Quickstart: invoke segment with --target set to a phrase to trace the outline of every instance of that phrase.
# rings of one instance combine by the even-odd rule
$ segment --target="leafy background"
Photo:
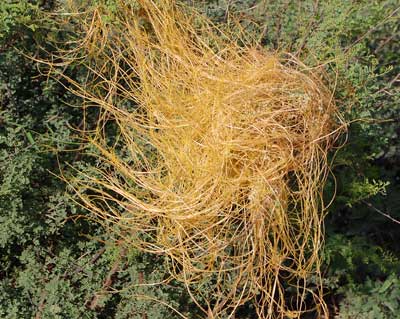
[[[60,83],[47,77],[28,56],[36,56],[45,50],[52,51],[49,39],[68,40],[69,30],[59,30],[55,19],[47,13],[55,12],[62,3],[49,0],[3,0],[0,4],[0,318],[173,318],[178,317],[167,304],[191,318],[200,317],[180,284],[160,285],[142,285],[163,280],[167,277],[162,259],[140,254],[109,233],[106,229],[86,218],[86,211],[76,203],[67,186],[58,176],[74,174],[74,168],[87,169],[92,163],[80,146],[78,129],[81,124],[80,102]],[[297,54],[309,65],[330,61],[325,67],[328,75],[337,76],[336,99],[350,125],[346,143],[332,159],[335,179],[331,177],[326,187],[325,196],[328,201],[336,192],[336,197],[327,215],[324,257],[324,279],[327,300],[334,318],[400,318],[400,225],[389,218],[400,219],[400,125],[399,87],[400,79],[400,3],[396,0],[369,1],[363,0],[290,1],[286,0],[262,1],[239,0],[187,1],[222,26],[240,24],[239,30],[258,40],[265,47],[272,50],[278,49]],[[71,65],[66,72],[78,81],[86,76],[80,65]],[[250,306],[241,309],[237,318],[255,318]],[[99,1],[113,9],[115,1]]]

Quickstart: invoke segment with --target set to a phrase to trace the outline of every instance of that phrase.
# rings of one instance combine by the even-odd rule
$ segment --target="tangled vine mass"
[[[171,278],[183,282],[193,300],[208,318],[229,317],[241,306],[248,302],[253,303],[259,318],[297,318],[312,305],[324,316],[329,312],[323,301],[319,259],[323,236],[324,204],[322,198],[322,190],[329,171],[328,155],[344,126],[322,68],[308,68],[294,57],[282,52],[268,52],[256,45],[248,44],[220,29],[200,14],[172,0],[138,0],[121,3],[114,12],[105,12],[101,5],[83,8],[71,6],[77,13],[70,16],[81,24],[81,35],[48,64],[62,65],[76,60],[87,66],[89,76],[86,83],[75,83],[65,75],[72,85],[70,89],[84,100],[84,107],[100,109],[97,128],[83,131],[99,163],[94,173],[81,172],[70,182],[83,204],[101,222],[115,225],[114,231],[137,249],[166,257]],[[118,137],[111,142],[107,132],[111,123],[118,128]],[[285,294],[286,289],[296,289],[297,300],[289,300]],[[207,296],[202,289],[207,284]]]

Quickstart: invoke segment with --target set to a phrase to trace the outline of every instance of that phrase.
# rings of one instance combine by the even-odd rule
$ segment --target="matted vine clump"
[[[242,304],[253,302],[259,318],[297,318],[308,309],[306,305],[313,304],[322,316],[327,314],[320,287],[319,256],[323,238],[322,226],[324,210],[321,194],[329,169],[327,155],[341,129],[339,114],[330,91],[321,79],[321,70],[307,68],[294,58],[282,58],[283,54],[267,52],[254,46],[240,44],[199,14],[171,0],[138,0],[119,4],[115,12],[106,12],[102,5],[73,16],[82,26],[82,39],[75,43],[75,48],[62,53],[65,62],[79,60],[88,65],[90,80],[84,85],[74,84],[74,92],[86,99],[86,105],[100,107],[101,113],[96,130],[86,132],[87,139],[97,148],[99,164],[96,174],[82,173],[71,183],[86,207],[101,220],[117,224],[121,236],[143,251],[167,256],[171,277],[184,283],[192,297],[208,318],[231,317]],[[107,126],[110,122],[117,124],[119,134],[114,142],[110,142]],[[291,290],[297,298],[289,299],[287,292]]]

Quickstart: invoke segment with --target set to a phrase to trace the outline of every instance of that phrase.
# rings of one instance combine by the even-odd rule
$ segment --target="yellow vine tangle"
[[[102,164],[95,174],[82,172],[71,183],[85,206],[101,220],[117,224],[122,236],[142,251],[166,256],[172,277],[184,283],[193,299],[208,318],[230,318],[238,307],[248,302],[253,302],[259,318],[297,318],[307,310],[307,305],[314,305],[322,318],[328,311],[322,299],[319,252],[322,246],[324,208],[321,194],[329,169],[327,156],[343,126],[331,92],[322,79],[322,70],[308,68],[293,57],[285,58],[278,52],[267,52],[260,47],[241,44],[196,12],[172,0],[120,1],[115,11],[107,13],[102,5],[92,7],[73,16],[82,25],[82,38],[60,54],[66,62],[77,61],[86,64],[91,77],[85,85],[71,81],[74,93],[84,98],[87,107],[96,106],[101,110],[97,128],[87,132],[88,139],[97,150],[97,158]],[[116,141],[110,142],[106,126],[111,122],[117,125],[119,133]]]

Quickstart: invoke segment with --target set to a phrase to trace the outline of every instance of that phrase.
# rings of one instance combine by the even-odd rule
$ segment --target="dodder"
[[[233,314],[238,307],[249,301],[254,302],[259,318],[297,317],[306,310],[305,297],[313,298],[321,314],[327,312],[320,290],[319,253],[322,243],[322,224],[324,213],[321,193],[328,171],[327,154],[340,130],[340,119],[330,91],[321,79],[320,70],[307,68],[294,58],[283,59],[276,53],[268,53],[259,48],[239,44],[198,14],[169,0],[157,1],[139,0],[134,3],[123,4],[105,20],[102,6],[76,16],[83,27],[83,36],[73,49],[62,53],[65,62],[81,60],[87,64],[91,80],[83,86],[73,82],[74,92],[102,111],[96,131],[86,132],[89,140],[98,150],[98,158],[102,164],[96,174],[81,174],[72,182],[84,205],[100,219],[117,224],[122,236],[144,251],[167,256],[172,277],[184,283],[193,299],[209,318],[217,318],[221,313]],[[110,146],[107,125],[110,121],[118,125],[119,134],[114,146]],[[291,285],[297,292],[297,298],[289,300],[286,293]]]

